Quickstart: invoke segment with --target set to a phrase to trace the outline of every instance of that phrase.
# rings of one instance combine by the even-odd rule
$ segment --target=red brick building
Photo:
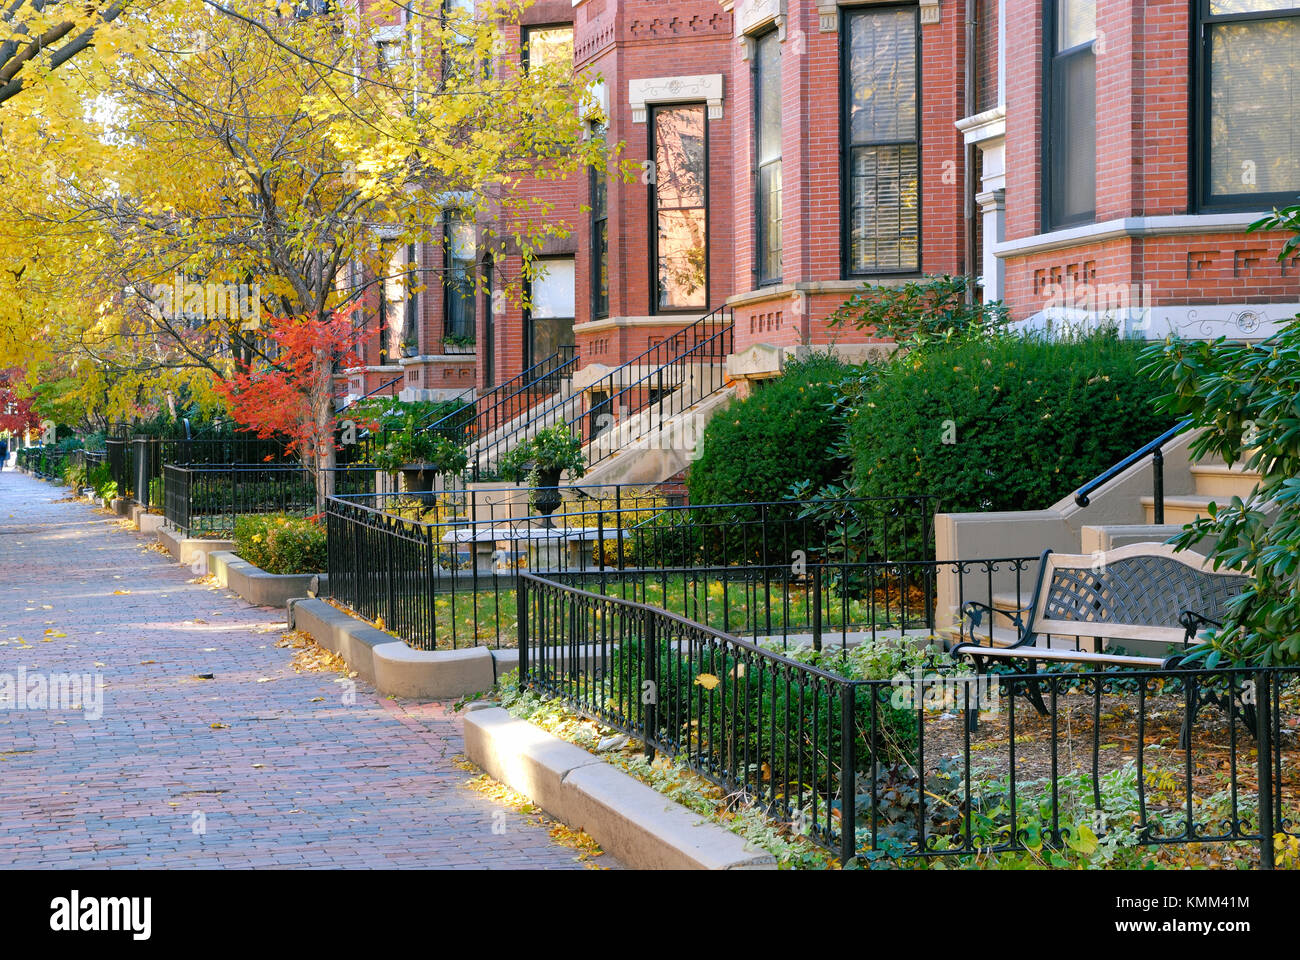
[[[899,283],[925,275],[970,273],[986,299],[1004,299],[1015,319],[1036,327],[1068,319],[1111,317],[1139,336],[1263,335],[1300,309],[1300,269],[1275,261],[1283,236],[1245,231],[1259,215],[1300,195],[1300,108],[1292,108],[1292,90],[1300,87],[1300,9],[1271,0],[929,0],[907,3],[809,0],[542,0],[524,14],[527,28],[571,30],[574,64],[589,81],[599,76],[590,133],[618,145],[635,173],[628,183],[616,168],[535,187],[551,191],[574,230],[546,252],[550,269],[533,312],[475,297],[473,355],[446,353],[446,292],[435,288],[420,296],[412,357],[374,356],[367,378],[405,372],[407,390],[488,389],[567,341],[576,345],[580,365],[616,365],[710,311],[726,305],[734,317],[733,377],[772,375],[790,350],[833,343],[852,356],[870,350],[869,336],[826,327],[825,318],[863,282]],[[520,269],[465,249],[477,271]],[[446,249],[428,249],[417,256],[446,258]]]

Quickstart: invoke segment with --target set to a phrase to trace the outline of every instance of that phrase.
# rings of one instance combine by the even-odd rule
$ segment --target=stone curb
[[[417,651],[394,637],[347,614],[321,599],[305,598],[289,600],[288,622],[291,629],[299,629],[309,634],[321,645],[343,657],[350,667],[384,694],[416,699],[438,699],[457,698],[490,690],[495,685],[496,665],[492,651],[482,646],[446,651]]]
[[[226,540],[195,538],[182,538],[177,530],[163,523],[156,529],[157,540],[164,545],[178,562],[188,566],[193,565],[196,557],[204,556],[204,572],[207,568],[207,555],[219,551],[231,551],[235,545],[234,541]]]
[[[230,551],[214,551],[208,556],[209,570],[215,577],[219,585],[233,591],[252,605],[286,608],[292,599],[312,597],[318,593],[320,585],[327,584],[328,576],[321,574],[292,574],[278,575],[269,573]]]
[[[620,862],[636,869],[776,869],[775,859],[737,835],[700,817],[596,756],[498,708],[486,707],[468,711],[464,718],[464,739],[468,758],[494,778],[529,797],[551,815],[573,828],[585,831]]]
[[[290,598],[287,602],[289,627],[307,632],[320,644],[343,657],[349,665],[384,694],[416,699],[455,699],[491,690],[500,676],[518,668],[519,657],[517,649],[496,649],[480,646],[440,651],[419,650],[341,610],[320,598]],[[584,669],[598,669],[601,665],[601,655],[589,647],[576,651]],[[566,663],[567,650],[556,665]]]
[[[135,503],[130,509],[130,518],[136,529],[145,534],[156,534],[166,520],[162,514],[152,514],[143,506]]]

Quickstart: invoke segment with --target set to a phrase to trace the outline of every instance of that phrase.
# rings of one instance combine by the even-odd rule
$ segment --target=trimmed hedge
[[[235,519],[234,537],[236,544],[236,552],[240,557],[270,574],[297,574],[326,572],[328,558],[325,525],[315,519],[278,514],[241,515]]]
[[[711,418],[701,440],[701,454],[690,468],[686,482],[692,504],[716,504],[769,502],[787,500],[792,484],[811,480],[816,488],[841,476],[847,464],[830,450],[842,434],[843,424],[835,408],[839,383],[856,370],[832,355],[819,354],[787,365],[784,374],[760,387],[747,399],[735,402]]]
[[[1112,332],[1098,332],[1063,342],[1010,335],[932,344],[873,370],[849,415],[848,430],[854,493],[864,496],[929,494],[937,496],[944,511],[1038,509],[1050,506],[1166,429],[1173,422],[1153,404],[1161,389],[1140,371],[1142,343],[1120,339]]]

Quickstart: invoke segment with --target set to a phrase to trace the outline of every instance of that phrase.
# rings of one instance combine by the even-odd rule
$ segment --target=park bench
[[[960,642],[949,651],[955,659],[970,659],[981,674],[991,662],[1008,662],[1028,673],[1036,673],[1039,664],[1079,663],[1097,668],[1122,667],[1153,669],[1174,669],[1190,644],[1197,642],[1206,627],[1222,625],[1227,600],[1240,594],[1251,582],[1246,575],[1214,571],[1210,561],[1191,552],[1177,552],[1168,544],[1140,543],[1090,555],[1057,554],[1049,549],[1043,552],[1031,603],[1020,610],[1007,610],[976,602],[965,603],[961,612],[975,632],[986,614],[990,617],[989,644],[973,641]],[[1017,640],[1005,646],[993,645],[992,616],[1007,616],[1019,631]],[[1047,713],[1036,682],[1030,681],[1022,692],[1041,713]],[[1222,707],[1227,705],[1207,690],[1187,711],[1192,721],[1200,706],[1211,702]],[[1107,648],[1136,642],[1162,649],[1158,655]]]

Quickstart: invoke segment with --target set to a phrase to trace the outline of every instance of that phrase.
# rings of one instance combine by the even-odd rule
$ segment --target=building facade
[[[349,392],[398,374],[409,397],[488,390],[570,344],[580,367],[617,368],[711,311],[726,309],[735,323],[727,374],[738,381],[772,376],[791,354],[833,346],[854,360],[886,347],[866,332],[828,324],[829,315],[865,282],[897,285],[935,274],[969,274],[984,300],[1004,300],[1014,320],[1032,327],[1110,318],[1136,336],[1264,336],[1300,310],[1300,270],[1275,258],[1286,235],[1246,229],[1261,215],[1300,196],[1300,119],[1290,91],[1300,83],[1300,9],[1276,0],[925,0],[907,3],[799,0],[543,0],[528,9],[518,40],[522,59],[567,50],[593,101],[588,132],[619,148],[608,170],[535,183],[572,230],[549,248],[528,309],[491,294],[497,276],[518,276],[522,265],[475,246],[474,225],[447,228],[442,242],[409,253],[482,278],[465,320],[454,303],[455,272],[408,303],[407,357],[378,348]]]

